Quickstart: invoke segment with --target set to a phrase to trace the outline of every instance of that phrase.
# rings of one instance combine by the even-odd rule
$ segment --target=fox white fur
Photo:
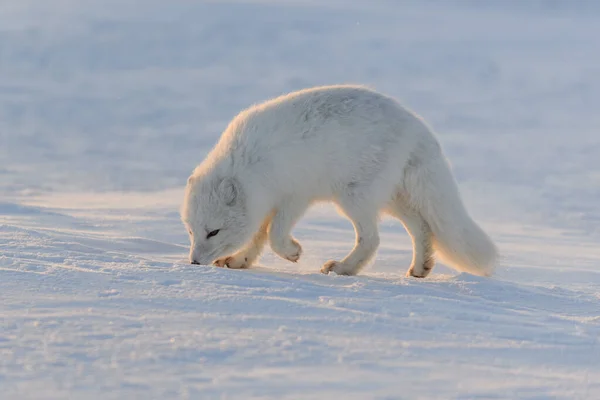
[[[435,136],[423,120],[390,97],[363,86],[337,85],[305,89],[272,99],[244,110],[231,121],[214,148],[189,177],[181,213],[191,238],[190,263],[246,268],[255,262],[268,240],[275,254],[295,263],[302,254],[301,245],[290,235],[294,225],[314,202],[331,201],[352,221],[356,235],[355,247],[343,260],[325,262],[321,271],[353,276],[372,259],[379,245],[378,220],[383,213],[400,219],[412,238],[413,256],[407,275],[425,278],[434,266],[434,252],[449,265],[457,270],[484,276],[492,275],[497,257],[496,247],[465,209],[449,165]]]

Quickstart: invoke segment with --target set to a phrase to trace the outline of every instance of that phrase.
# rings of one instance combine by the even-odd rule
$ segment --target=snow
[[[600,103],[600,7],[597,2],[431,0],[419,2],[267,1],[197,2],[58,0],[48,3],[26,0],[0,4],[0,399],[242,398],[305,399],[591,399],[600,398],[600,144],[598,107]],[[313,208],[294,231],[306,251],[297,266],[266,252],[257,268],[241,271],[189,265],[186,261],[188,239],[178,215],[185,179],[210,148],[230,118],[242,108],[281,93],[313,85],[346,82],[365,83],[400,99],[434,126],[452,164],[469,210],[498,244],[503,254],[501,267],[492,279],[459,274],[440,264],[426,281],[403,277],[412,256],[409,238],[397,221],[382,221],[382,241],[377,259],[358,277],[326,276],[317,272],[324,261],[341,257],[353,246],[352,226],[328,205]]]

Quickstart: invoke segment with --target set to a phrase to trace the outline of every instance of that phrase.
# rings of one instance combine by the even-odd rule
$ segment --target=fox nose
[[[191,264],[197,265],[201,265],[200,264],[197,260],[193,259],[191,260]]]

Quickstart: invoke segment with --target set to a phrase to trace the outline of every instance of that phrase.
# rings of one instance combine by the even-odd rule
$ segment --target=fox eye
[[[214,230],[208,233],[206,237],[208,239],[212,237],[217,235],[218,234],[220,230],[219,229],[215,229],[217,230]]]

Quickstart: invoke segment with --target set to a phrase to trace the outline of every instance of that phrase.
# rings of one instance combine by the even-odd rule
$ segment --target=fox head
[[[242,187],[236,178],[192,175],[188,180],[181,212],[182,220],[188,231],[191,244],[189,258],[191,263],[207,265],[221,257],[230,255],[243,246],[251,237],[248,226],[245,194]]]

